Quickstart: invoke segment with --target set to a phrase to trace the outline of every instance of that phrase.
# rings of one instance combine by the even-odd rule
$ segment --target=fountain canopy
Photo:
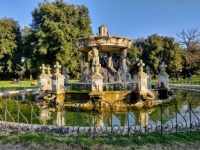
[[[126,65],[126,58],[128,47],[129,49],[133,42],[132,40],[125,37],[117,36],[113,36],[109,35],[106,26],[103,25],[98,28],[99,30],[99,34],[95,36],[93,35],[88,37],[82,38],[80,38],[75,41],[75,45],[76,45],[78,51],[82,53],[82,67],[81,65],[82,71],[80,81],[80,82],[91,83],[92,81],[92,76],[95,78],[99,75],[99,79],[101,79],[102,77],[103,83],[114,82],[124,82],[131,81],[127,66]],[[120,67],[117,71],[116,69],[113,65],[112,58],[112,54],[114,54],[115,53],[119,53],[120,57]],[[106,59],[106,62],[107,66],[102,67],[102,64],[100,64],[99,57],[101,56],[104,55]],[[90,61],[88,59],[88,54],[91,56],[92,60],[92,65],[90,65]],[[96,77],[93,76],[94,75],[96,75]]]
[[[133,42],[132,40],[125,37],[119,36],[113,36],[109,35],[107,30],[106,26],[103,25],[99,27],[99,35],[94,36],[94,35],[88,37],[82,38],[78,38],[75,42],[75,44],[79,52],[90,52],[93,47],[97,47],[99,51],[99,53],[119,53],[121,49],[131,48],[130,47]]]

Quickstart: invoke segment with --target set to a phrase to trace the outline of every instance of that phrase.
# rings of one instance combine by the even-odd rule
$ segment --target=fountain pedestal
[[[99,75],[93,75],[92,78],[92,86],[91,84],[92,88],[92,92],[98,92],[96,91],[101,92],[103,91],[103,77]]]
[[[64,82],[65,78],[64,75],[61,74],[59,70],[60,67],[61,69],[61,64],[60,66],[58,62],[55,63],[57,64],[53,66],[56,68],[56,71],[52,77],[52,92],[57,94],[64,93]]]
[[[139,66],[139,71],[134,77],[134,82],[135,80],[133,90],[134,94],[133,94],[137,101],[152,99],[154,99],[154,95],[149,91],[151,90],[148,90],[148,75],[144,72],[143,71],[143,66],[145,66],[145,65],[142,61],[141,59],[137,66]]]
[[[43,63],[41,67],[40,66],[41,71],[41,75],[39,77],[39,87],[40,85],[38,93],[37,98],[42,98],[48,94],[49,92],[49,86],[48,79],[49,81],[49,76],[45,74],[45,69],[47,69],[47,68]]]
[[[166,72],[165,69],[167,66],[163,61],[159,67],[160,69],[160,73],[158,75],[158,80],[157,87],[159,90],[158,89],[159,95],[158,97],[162,99],[164,99],[168,98],[169,85],[169,81],[168,80],[169,76]]]

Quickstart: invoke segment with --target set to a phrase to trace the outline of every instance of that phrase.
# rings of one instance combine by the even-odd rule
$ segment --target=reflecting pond
[[[4,98],[0,98],[0,117],[1,121],[6,121],[19,123],[36,124],[50,125],[73,126],[99,126],[103,127],[124,126],[146,126],[144,125],[153,126],[153,125],[158,126],[161,124],[170,124],[177,123],[183,125],[188,124],[199,123],[200,111],[200,94],[194,92],[182,91],[176,90],[177,95],[176,98],[170,103],[157,106],[149,108],[137,109],[131,109],[129,104],[125,104],[125,108],[127,111],[120,112],[119,110],[113,109],[114,105],[110,105],[110,111],[104,112],[105,111],[100,112],[95,108],[99,106],[90,102],[92,107],[92,111],[83,111],[79,108],[85,103],[76,103],[73,101],[65,100],[65,103],[61,104],[51,105],[48,104],[43,101],[35,101],[34,96],[30,94],[26,95],[17,95]],[[75,109],[70,109],[66,106],[69,104],[73,104]],[[120,103],[124,103],[123,101]]]

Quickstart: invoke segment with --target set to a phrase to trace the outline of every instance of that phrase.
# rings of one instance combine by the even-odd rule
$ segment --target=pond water
[[[91,111],[81,111],[81,106],[74,103],[75,109],[72,110],[68,108],[65,108],[65,104],[68,104],[69,102],[59,105],[58,104],[56,108],[47,106],[42,102],[39,103],[33,100],[34,96],[29,94],[24,97],[23,95],[17,95],[4,98],[0,98],[0,117],[1,121],[6,121],[19,123],[36,124],[51,125],[74,126],[99,126],[103,127],[116,126],[140,126],[151,125],[169,124],[178,123],[182,125],[192,123],[199,123],[200,111],[200,94],[194,92],[182,91],[176,90],[177,96],[174,101],[169,104],[165,104],[149,108],[134,110],[130,108],[128,104],[126,108],[127,112],[121,112],[116,109],[112,109],[108,112],[103,112],[99,113],[94,107]]]

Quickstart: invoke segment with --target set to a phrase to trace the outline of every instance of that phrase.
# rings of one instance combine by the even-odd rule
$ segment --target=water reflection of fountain
[[[40,110],[39,115],[39,119],[40,119],[42,124],[45,125],[50,124],[47,122],[52,122],[54,125],[63,126],[65,125],[65,115],[62,113],[64,113],[63,111],[59,111],[51,107],[49,108],[45,106],[39,106]]]
[[[51,119],[51,113],[48,108],[47,108],[44,106],[39,106],[40,110],[39,115],[39,117],[43,125],[49,124],[46,122]]]
[[[140,127],[147,130],[148,128],[152,127],[152,130],[154,130],[162,124],[164,129],[173,129],[174,125],[176,121],[181,123],[178,124],[179,128],[186,128],[189,124],[190,118],[192,124],[198,124],[199,108],[200,103],[198,98],[199,97],[199,93],[193,94],[190,93],[176,92],[188,99],[183,99],[183,97],[177,96],[175,101],[168,105],[161,105],[158,107],[139,109],[131,108],[131,104],[129,105],[120,100],[117,104],[124,105],[124,109],[118,109],[121,107],[116,105],[115,109],[115,103],[111,105],[109,102],[103,101],[96,103],[88,102],[91,107],[89,110],[86,105],[85,112],[80,109],[86,103],[75,103],[71,102],[70,107],[72,103],[73,105],[73,109],[66,105],[69,101],[67,102],[62,99],[56,106],[45,103],[38,105],[40,109],[40,113],[38,113],[41,124],[49,124],[61,126],[75,126],[98,127],[99,131],[104,126],[103,132],[107,130],[104,128],[114,127],[117,129],[120,126],[126,128],[132,126],[132,132],[134,126]],[[13,108],[20,109],[19,113],[24,114],[19,116],[20,120],[26,122],[26,119],[23,118],[28,116],[26,113],[32,111],[30,104],[27,100],[22,100],[24,101],[14,102],[13,100],[11,105],[10,101],[2,101],[1,105],[1,112],[5,111],[5,115],[3,114],[2,116],[7,116],[6,118],[12,121],[12,117],[8,116],[13,112],[17,112],[17,110],[14,111]],[[33,124],[40,123],[35,118]],[[60,96],[58,97],[65,98],[65,96]],[[36,113],[39,112],[36,108]],[[21,95],[18,96],[21,98]],[[63,102],[63,104],[59,103]]]
[[[118,113],[121,112],[127,113],[135,109],[143,109],[170,102],[174,97],[169,94],[168,75],[165,71],[166,66],[163,61],[160,67],[160,72],[158,76],[158,82],[156,85],[160,98],[164,98],[164,100],[155,100],[155,96],[152,88],[151,87],[151,77],[150,72],[147,68],[147,74],[143,70],[144,64],[141,59],[137,65],[139,68],[139,72],[134,77],[134,85],[130,78],[129,70],[126,63],[127,52],[133,41],[124,37],[111,36],[106,34],[107,29],[104,25],[99,28],[99,35],[76,39],[75,44],[78,51],[82,53],[82,72],[80,80],[76,85],[83,86],[83,85],[89,89],[87,95],[89,98],[85,100],[81,97],[77,100],[68,101],[67,96],[69,88],[65,88],[69,83],[69,77],[66,73],[66,67],[63,71],[64,75],[62,75],[60,70],[61,66],[57,61],[55,66],[56,71],[52,76],[50,72],[50,67],[46,68],[44,64],[41,66],[40,87],[38,98],[43,98],[46,102],[47,109],[53,107],[56,109],[57,116],[54,120],[59,125],[63,123],[63,110],[65,109],[73,111],[85,111],[90,112],[94,111],[98,113],[104,118],[103,114],[108,113],[113,113],[113,118],[118,118]],[[140,124],[145,125],[148,123],[148,114],[151,111],[140,111],[138,119]],[[119,69],[116,69],[112,61],[112,54],[117,53],[119,54]],[[95,117],[92,122],[96,124],[105,125],[103,118],[96,122]],[[100,56],[105,56],[107,64],[103,65],[100,61]],[[49,117],[48,112],[44,112],[46,116],[41,113],[41,116],[45,122]],[[81,94],[84,89],[80,88],[76,94]],[[91,55],[91,65],[89,65],[89,55]],[[118,84],[118,90],[114,89]],[[48,70],[48,74],[45,73],[46,69]],[[110,89],[106,87],[110,85]]]

